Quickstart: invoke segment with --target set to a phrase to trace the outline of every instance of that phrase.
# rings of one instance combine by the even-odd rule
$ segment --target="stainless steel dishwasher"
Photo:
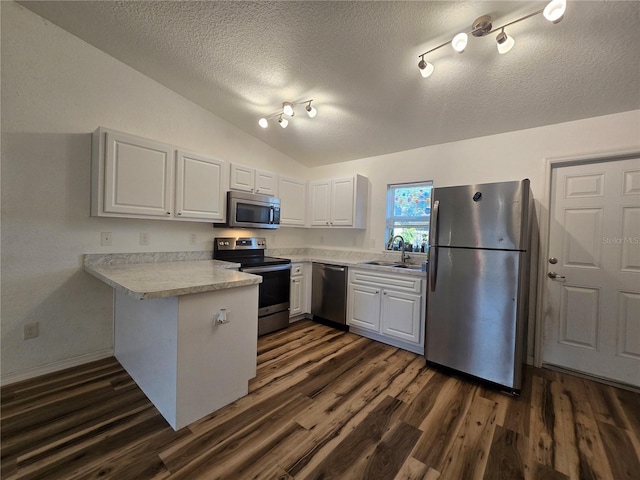
[[[347,267],[336,265],[313,262],[312,267],[312,295],[311,310],[314,320],[326,321],[347,330],[346,319],[347,289]]]

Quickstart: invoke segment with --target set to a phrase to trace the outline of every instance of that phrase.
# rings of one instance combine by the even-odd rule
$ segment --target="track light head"
[[[258,122],[259,126],[263,128],[267,128],[268,127],[268,123],[267,119],[263,117],[264,118],[260,118]]]
[[[555,24],[560,22],[563,18],[566,10],[566,0],[551,0],[545,7],[543,11],[543,16],[549,21]]]
[[[307,113],[310,118],[315,118],[315,117],[317,114],[317,109],[312,106],[311,105],[312,100],[310,100],[305,108],[305,109]]]
[[[508,36],[505,32],[503,28],[502,31],[497,35],[496,39],[498,52],[501,54],[505,54],[511,50],[515,44],[515,40],[510,36]]]
[[[283,105],[283,114],[284,114],[291,117],[294,116],[294,112],[293,105],[291,102],[284,102]]]
[[[287,119],[282,117],[282,115],[280,115],[279,121],[278,119],[279,124],[283,129],[287,127],[288,123],[288,121]]]
[[[424,56],[421,56],[421,59],[418,64],[418,67],[423,78],[427,78],[428,77],[433,73],[434,69],[434,65],[424,60]]]
[[[466,47],[468,42],[468,35],[465,33],[458,33],[453,39],[451,43],[452,46],[458,53],[462,53]]]

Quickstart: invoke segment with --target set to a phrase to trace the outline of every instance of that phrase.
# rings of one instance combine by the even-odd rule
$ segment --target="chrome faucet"
[[[405,243],[404,239],[401,235],[397,235],[392,238],[392,239],[389,244],[391,248],[396,238],[399,238],[401,243],[400,242],[401,250],[401,260],[402,264],[405,264],[407,259],[410,258],[406,253],[405,248]]]

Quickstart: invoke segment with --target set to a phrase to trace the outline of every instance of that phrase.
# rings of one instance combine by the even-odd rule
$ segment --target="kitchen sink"
[[[373,265],[391,267],[396,268],[400,268],[412,270],[421,270],[421,265],[403,264],[398,262],[382,261],[373,260],[371,261],[360,262],[362,263],[360,264]]]
[[[369,261],[361,262],[362,264],[371,265],[383,266],[392,267],[397,267],[402,265],[401,263],[395,262],[383,261],[379,261],[373,260],[375,261]]]
[[[421,270],[422,268],[422,266],[420,265],[406,264],[397,264],[392,266],[395,268],[402,268],[412,270]]]

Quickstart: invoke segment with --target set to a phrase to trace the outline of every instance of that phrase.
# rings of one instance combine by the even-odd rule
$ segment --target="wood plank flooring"
[[[420,356],[308,321],[301,321],[287,329],[258,339],[258,376],[251,381],[249,395],[175,433],[114,358],[108,359],[4,387],[1,391],[1,475],[3,479],[81,479],[96,478],[129,479],[376,479],[388,480],[499,479],[640,479],[640,395],[558,372],[527,367],[521,398],[513,398],[464,379],[449,376],[428,367]]]

